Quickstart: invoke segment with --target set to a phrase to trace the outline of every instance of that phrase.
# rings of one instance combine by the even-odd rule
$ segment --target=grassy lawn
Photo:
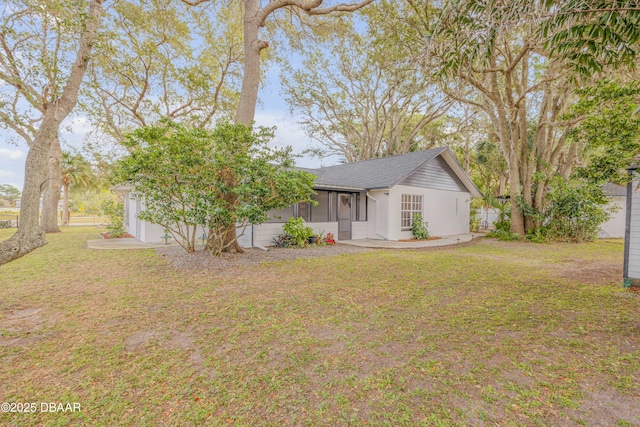
[[[51,244],[0,269],[0,402],[80,402],[83,411],[74,413],[0,414],[0,425],[222,425],[226,426],[335,425],[640,425],[640,294],[621,289],[622,242],[617,240],[580,245],[542,245],[485,240],[462,248],[433,251],[381,251],[255,266],[215,275],[171,269],[155,251],[99,251],[84,249],[84,241],[95,237],[96,229],[76,227],[49,237]],[[0,238],[7,238],[11,231],[0,230]]]

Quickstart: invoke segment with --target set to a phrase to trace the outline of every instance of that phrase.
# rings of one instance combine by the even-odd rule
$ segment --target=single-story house
[[[627,186],[626,220],[625,235],[625,244],[623,278],[625,286],[633,285],[640,286],[640,175],[637,171],[638,166],[634,165],[627,169],[631,178]]]
[[[317,194],[313,197],[317,204],[299,203],[282,210],[270,212],[270,221],[259,225],[249,225],[239,239],[240,246],[273,246],[273,237],[282,232],[282,225],[291,217],[302,217],[316,233],[332,233],[337,240],[369,239],[399,240],[412,238],[411,227],[415,213],[420,213],[428,225],[431,236],[442,236],[469,233],[470,199],[483,196],[448,148],[437,148],[393,156],[314,169],[300,168],[317,176],[313,187]],[[137,213],[144,209],[144,202],[136,198],[131,187],[121,186],[119,190],[125,192],[125,226],[127,232],[145,242],[161,242],[164,231],[160,225],[146,223],[137,218]]]

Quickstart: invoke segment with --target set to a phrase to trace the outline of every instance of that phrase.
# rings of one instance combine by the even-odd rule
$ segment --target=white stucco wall
[[[253,237],[252,235],[253,231],[253,225],[249,224],[245,227],[237,227],[238,242],[239,246],[245,248],[252,247]]]
[[[163,228],[160,225],[148,223],[149,222],[142,221],[141,235],[140,240],[147,243],[155,243],[164,242],[162,237],[165,233]]]
[[[389,208],[388,212],[389,230],[389,240],[411,239],[412,235],[411,231],[401,231],[401,206],[402,194],[410,194],[423,195],[423,219],[428,222],[428,229],[431,236],[442,236],[469,233],[470,199],[470,193],[413,187],[398,185],[389,190]]]
[[[367,238],[376,239],[374,238],[380,239],[380,237],[376,236],[376,200],[370,197],[369,196],[367,204]]]
[[[371,191],[369,194],[376,201],[370,200],[369,203],[369,214],[368,219],[372,226],[369,230],[369,238],[378,239],[389,239],[389,216],[388,212],[389,200],[389,191],[385,190],[379,190],[375,191]]]
[[[359,239],[364,239],[369,238],[369,221],[353,221],[352,224],[352,240]]]
[[[640,188],[640,177],[636,177],[633,182],[633,189],[631,207],[630,235],[629,246],[629,278],[640,282]]]
[[[274,245],[273,238],[278,234],[282,232],[283,223],[266,223],[259,225],[253,225],[253,239],[254,245],[258,245],[267,247]]]
[[[270,246],[274,246],[273,238],[282,232],[284,223],[265,223],[263,224],[253,226],[254,240],[254,245],[259,245],[267,247]],[[338,231],[338,222],[320,222],[316,223],[310,222],[305,224],[312,228],[317,235],[322,233],[326,236],[327,233],[332,233],[337,241]]]
[[[313,229],[315,234],[320,235],[322,232],[326,236],[327,233],[332,233],[334,236],[334,240],[338,240],[338,222],[329,222],[315,223],[311,222],[306,224]]]
[[[618,210],[611,214],[611,219],[601,225],[598,235],[599,238],[624,238],[625,233],[626,211],[626,197],[612,197],[612,199],[608,206],[617,206]]]
[[[126,214],[125,223],[125,231],[135,237],[138,235],[136,228],[136,213],[137,215],[136,206],[137,208],[136,200],[129,191],[125,199],[125,216]]]

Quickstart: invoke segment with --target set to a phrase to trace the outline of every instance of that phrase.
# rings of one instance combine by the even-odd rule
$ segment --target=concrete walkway
[[[121,238],[117,239],[96,239],[87,241],[87,248],[92,249],[104,250],[111,249],[116,249],[120,250],[125,249],[144,249],[157,248],[167,246],[163,243],[144,243],[134,238]],[[168,245],[174,245],[177,243],[173,242]]]
[[[429,240],[405,242],[370,239],[346,240],[340,241],[337,243],[355,246],[371,248],[412,249],[434,247],[453,246],[471,241],[475,238],[482,236],[482,233],[467,233],[469,234],[464,234],[445,236],[435,240]]]
[[[347,240],[339,241],[339,244],[370,248],[405,249],[413,249],[435,247],[453,246],[471,241],[475,238],[482,236],[482,233],[468,233],[441,237],[440,239],[408,242],[393,241],[370,239]],[[87,241],[87,248],[100,250],[115,249],[123,250],[132,249],[144,249],[157,248],[167,246],[163,243],[144,243],[134,238],[123,238],[119,239],[97,239]],[[176,241],[171,241],[169,245],[176,245]]]

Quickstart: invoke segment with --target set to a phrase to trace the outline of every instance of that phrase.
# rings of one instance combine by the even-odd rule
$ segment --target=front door
[[[352,216],[351,212],[352,200],[352,195],[348,194],[339,194],[338,207],[338,240],[351,240],[351,226]]]

